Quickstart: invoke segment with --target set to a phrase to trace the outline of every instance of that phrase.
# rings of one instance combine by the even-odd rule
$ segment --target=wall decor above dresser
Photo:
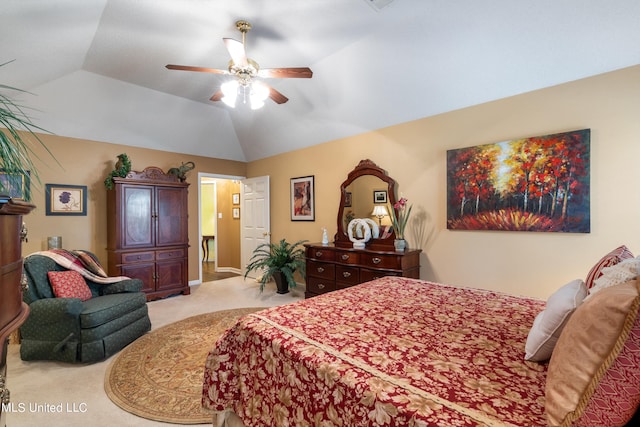
[[[348,224],[355,218],[368,218],[372,216],[377,199],[371,196],[384,190],[387,195],[386,203],[393,207],[396,202],[396,182],[385,171],[370,160],[361,160],[340,187],[341,199],[337,217],[337,231],[332,244],[312,243],[306,244],[306,298],[349,287],[384,276],[396,276],[419,278],[420,272],[420,258],[421,249],[407,249],[403,251],[396,251],[394,247],[395,234],[392,227],[381,223],[379,236],[372,238],[366,242],[364,249],[355,249],[347,231]]]

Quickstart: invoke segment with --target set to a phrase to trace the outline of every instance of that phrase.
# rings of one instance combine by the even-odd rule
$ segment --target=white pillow
[[[617,264],[610,267],[606,267],[602,269],[602,274],[598,279],[594,280],[594,285],[589,290],[589,296],[590,296],[599,291],[608,287],[618,285],[637,278],[640,267],[640,255],[639,257],[622,260]]]
[[[580,305],[587,295],[587,289],[582,279],[576,279],[563,286],[550,296],[547,301],[545,309],[536,316],[526,342],[525,349],[525,360],[539,362],[548,360],[551,355],[564,326],[576,308]]]

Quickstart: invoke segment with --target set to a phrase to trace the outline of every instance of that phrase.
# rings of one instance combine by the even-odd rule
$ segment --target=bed
[[[525,345],[534,320],[545,308],[545,301],[484,290],[457,287],[401,277],[384,277],[358,286],[247,315],[223,335],[211,351],[206,361],[203,389],[203,407],[220,412],[221,420],[232,411],[247,426],[544,426],[549,422],[545,413],[545,387],[550,364],[524,360]],[[640,397],[635,393],[635,404]]]

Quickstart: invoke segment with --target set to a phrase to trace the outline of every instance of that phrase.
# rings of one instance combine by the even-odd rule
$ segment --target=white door
[[[241,267],[244,275],[247,266],[255,248],[261,244],[266,243],[270,243],[270,213],[269,176],[258,177],[242,180],[241,193],[242,202],[241,229]],[[252,271],[247,277],[256,278],[256,273]]]

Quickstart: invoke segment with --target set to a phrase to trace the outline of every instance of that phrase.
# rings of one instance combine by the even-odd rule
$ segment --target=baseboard
[[[242,270],[237,268],[229,267],[220,267],[215,271],[218,272],[223,272],[234,273],[240,275],[242,274]]]
[[[216,272],[225,273],[232,273],[240,275],[242,275],[242,270],[237,268],[227,267],[219,267]],[[188,282],[189,287],[202,284],[202,280],[193,280]]]

